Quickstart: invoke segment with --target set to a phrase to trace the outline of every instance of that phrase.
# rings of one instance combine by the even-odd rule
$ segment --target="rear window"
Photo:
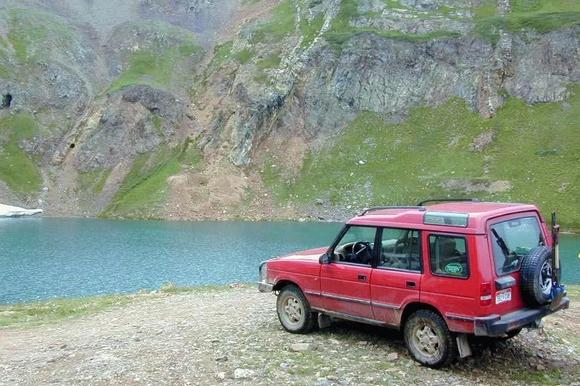
[[[513,219],[497,223],[491,226],[491,236],[496,272],[499,276],[519,270],[522,259],[529,253],[531,249],[545,244],[542,234],[540,226],[536,217],[532,216]]]

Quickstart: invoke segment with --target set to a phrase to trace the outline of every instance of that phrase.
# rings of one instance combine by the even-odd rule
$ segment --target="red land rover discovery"
[[[569,306],[564,287],[558,284],[560,266],[557,250],[557,226],[549,233],[545,222],[536,206],[523,204],[478,202],[473,200],[430,200],[448,202],[410,207],[382,207],[368,209],[348,222],[330,247],[304,251],[261,263],[259,291],[277,293],[277,312],[282,326],[291,333],[307,333],[317,322],[321,328],[328,325],[332,317],[402,329],[407,347],[416,361],[431,367],[441,367],[459,356],[464,357],[472,353],[466,336],[471,335],[505,338],[513,337],[525,327],[537,326],[542,317]]]

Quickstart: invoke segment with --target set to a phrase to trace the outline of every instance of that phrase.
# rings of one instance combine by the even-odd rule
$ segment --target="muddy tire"
[[[523,297],[527,304],[534,307],[546,304],[550,300],[552,287],[552,254],[550,248],[542,246],[532,249],[528,255],[524,257],[521,270],[521,287]]]
[[[314,327],[316,319],[314,314],[311,310],[309,303],[300,289],[294,285],[287,285],[279,292],[277,300],[277,313],[281,324],[288,332],[302,334],[310,332]]]
[[[406,322],[404,328],[404,336],[405,342],[409,351],[415,360],[423,365],[433,368],[438,368],[447,365],[456,359],[458,355],[457,344],[454,336],[449,330],[445,322],[441,316],[435,312],[430,310],[418,310],[409,317]]]

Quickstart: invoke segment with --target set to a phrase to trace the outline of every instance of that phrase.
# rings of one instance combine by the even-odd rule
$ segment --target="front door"
[[[348,226],[342,237],[334,246],[332,250],[332,263],[321,265],[321,293],[325,310],[358,317],[372,319],[372,311],[370,303],[370,281],[372,269],[371,265],[375,252],[376,227],[362,226]]]
[[[416,230],[389,228],[385,228],[381,231],[379,258],[376,267],[373,272],[371,282],[371,300],[374,318],[394,326],[399,326],[403,306],[414,301],[419,301],[421,281],[422,264],[420,242],[420,233]]]

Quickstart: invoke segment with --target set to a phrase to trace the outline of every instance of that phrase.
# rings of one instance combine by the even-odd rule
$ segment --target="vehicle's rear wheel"
[[[442,317],[433,311],[424,309],[416,311],[407,320],[404,327],[404,336],[406,345],[414,359],[423,365],[434,368],[438,368],[448,364],[457,357],[457,344],[455,338],[448,328]]]
[[[522,262],[521,275],[522,294],[526,302],[533,307],[545,304],[550,300],[553,282],[552,281],[552,257],[551,250],[547,247],[542,246],[532,249]]]
[[[311,331],[315,324],[315,317],[311,310],[309,303],[300,289],[294,285],[287,285],[279,292],[277,300],[277,313],[282,326],[288,331],[292,333],[307,333]]]

